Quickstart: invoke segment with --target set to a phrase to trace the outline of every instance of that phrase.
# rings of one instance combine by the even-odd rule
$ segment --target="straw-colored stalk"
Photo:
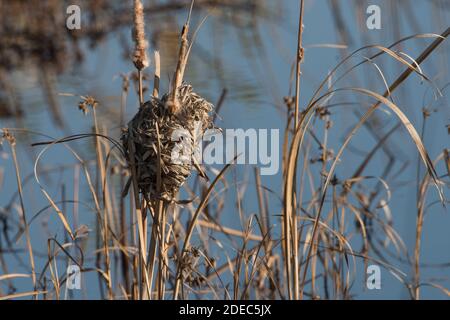
[[[150,64],[147,54],[148,43],[146,39],[145,32],[144,13],[143,6],[140,0],[134,0],[134,18],[133,39],[135,44],[135,48],[133,56],[133,62],[135,66],[138,71],[139,83],[139,100],[141,106],[143,101],[142,71]]]
[[[22,180],[20,174],[19,164],[17,159],[16,148],[16,141],[14,136],[9,133],[10,132],[3,128],[3,135],[5,139],[9,142],[12,154],[14,165],[19,196],[21,208],[21,218],[23,226],[25,233],[28,252],[31,269],[31,273],[34,290],[38,289],[37,288],[35,265],[33,250],[29,228],[26,216],[23,194],[22,184]],[[33,295],[36,300],[38,295]]]

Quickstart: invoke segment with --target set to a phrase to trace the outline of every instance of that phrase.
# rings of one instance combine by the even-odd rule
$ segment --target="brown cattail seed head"
[[[135,66],[138,70],[144,69],[149,66],[149,60],[147,54],[148,41],[145,38],[145,32],[144,17],[143,6],[140,0],[134,0],[134,20],[133,39],[135,43],[135,48],[133,58],[133,62]]]

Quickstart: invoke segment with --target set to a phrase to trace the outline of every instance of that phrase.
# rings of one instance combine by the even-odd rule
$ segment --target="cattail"
[[[133,58],[133,62],[135,66],[138,70],[142,70],[149,66],[149,62],[147,54],[148,41],[145,38],[145,28],[144,19],[143,6],[140,0],[134,0],[134,20],[133,39],[135,43],[135,48]]]
[[[183,82],[183,77],[189,51],[188,35],[189,25],[189,17],[182,30],[178,61],[170,91],[159,98],[160,62],[159,53],[155,51],[155,78],[153,95],[149,101],[140,103],[140,108],[128,125],[122,136],[122,141],[128,162],[135,168],[138,189],[148,202],[156,199],[173,202],[179,189],[195,169],[203,176],[204,174],[196,161],[195,154],[202,142],[201,138],[207,129],[213,128],[212,118],[211,114],[214,107],[211,103],[194,92],[192,86]],[[135,1],[135,32],[136,46],[134,63],[141,75],[139,67],[147,60],[145,49],[143,11],[140,1]],[[188,149],[184,162],[173,156],[176,149],[183,140]],[[189,133],[186,137],[175,137],[180,132]]]

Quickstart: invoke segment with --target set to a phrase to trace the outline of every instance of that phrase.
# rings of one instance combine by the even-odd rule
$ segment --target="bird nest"
[[[180,107],[178,111],[174,113],[170,112],[168,106],[168,93],[160,99],[154,97],[142,105],[138,112],[128,124],[128,128],[122,136],[122,141],[127,157],[128,163],[135,168],[138,187],[140,192],[145,196],[148,201],[158,199],[173,201],[179,189],[187,179],[196,165],[194,158],[194,153],[198,148],[205,130],[212,127],[212,118],[210,114],[213,109],[213,105],[194,92],[190,85],[184,84],[178,88],[178,100]],[[185,150],[180,150],[180,143],[184,146],[189,146],[188,155]],[[182,154],[184,158],[174,158],[174,154]],[[160,184],[158,182],[159,170],[161,175]],[[160,158],[160,167],[158,167],[158,158]]]

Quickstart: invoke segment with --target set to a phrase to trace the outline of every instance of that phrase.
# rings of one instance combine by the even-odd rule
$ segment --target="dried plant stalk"
[[[157,98],[159,97],[160,77],[160,72],[161,74],[160,67],[160,56],[159,51],[155,51],[154,54],[154,60],[155,68],[154,81],[153,96]]]

